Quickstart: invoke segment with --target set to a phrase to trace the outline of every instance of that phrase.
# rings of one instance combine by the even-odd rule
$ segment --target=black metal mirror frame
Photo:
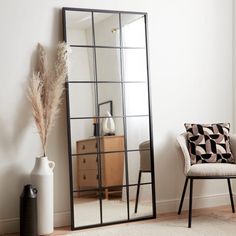
[[[148,100],[148,106],[149,112],[148,116],[149,120],[150,153],[151,163],[151,182],[148,184],[151,184],[152,196],[152,215],[148,216],[141,217],[133,219],[130,218],[129,201],[127,199],[127,215],[127,220],[122,220],[110,222],[103,222],[102,207],[102,198],[101,193],[106,187],[101,187],[101,178],[99,181],[99,185],[100,217],[100,224],[96,224],[77,227],[75,225],[74,217],[73,184],[72,161],[73,156],[78,154],[72,154],[71,145],[71,119],[76,119],[76,117],[70,117],[70,108],[69,83],[82,83],[82,81],[71,81],[67,80],[65,85],[66,87],[66,94],[67,116],[67,124],[68,146],[70,189],[71,220],[71,229],[74,230],[108,225],[124,223],[156,218],[156,203],[155,184],[154,161],[153,141],[152,124],[151,100],[150,87],[149,73],[148,52],[148,42],[147,13],[143,12],[116,11],[110,10],[87,9],[81,8],[71,8],[65,7],[62,8],[63,38],[66,43],[67,41],[66,18],[66,11],[78,11],[91,12],[92,18],[93,45],[88,46],[94,50],[95,57],[94,61],[95,65],[95,84],[98,84],[96,72],[96,48],[102,46],[97,46],[96,47],[95,40],[94,13],[115,13],[119,15],[119,24],[121,32],[120,35],[120,41],[122,42],[121,14],[139,14],[144,16],[145,30],[145,40],[146,58],[147,78]],[[128,167],[127,152],[128,154],[127,146],[126,117],[124,99],[125,95],[123,85],[128,82],[125,82],[122,77],[122,72],[121,75],[122,95],[123,117],[124,130],[125,150],[124,149],[125,157],[125,164],[126,184],[120,187],[126,187],[127,189],[132,186],[137,186],[134,184],[129,184],[128,179]],[[98,100],[98,96],[96,93],[96,114],[98,120],[103,117],[98,117],[99,105]],[[112,48],[120,49],[120,61],[122,66],[122,49],[126,48],[121,45]],[[79,47],[79,45],[69,45],[72,47]],[[127,198],[129,199],[129,191],[127,191]],[[98,147],[98,155],[102,154],[101,153]],[[112,47],[106,46],[101,47],[104,48],[110,48]],[[133,117],[139,117],[137,115]],[[99,138],[98,140],[97,140],[99,145]],[[85,47],[84,45],[80,47]],[[98,174],[101,176],[101,173]]]

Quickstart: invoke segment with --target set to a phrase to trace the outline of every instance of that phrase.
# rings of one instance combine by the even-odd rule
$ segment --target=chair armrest
[[[187,142],[187,135],[188,134],[184,133],[182,134],[177,137],[177,141],[182,151],[182,152],[184,159],[184,173],[186,176],[191,166],[191,159],[189,153]]]
[[[230,148],[234,157],[234,160],[236,164],[236,134],[230,134]]]

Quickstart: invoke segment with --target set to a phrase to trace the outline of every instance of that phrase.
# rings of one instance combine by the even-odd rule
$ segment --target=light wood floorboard
[[[218,218],[223,219],[232,219],[236,221],[236,213],[232,213],[231,206],[221,206],[219,207],[209,208],[197,209],[193,210],[193,217],[196,216],[208,216],[212,215]],[[188,211],[183,211],[181,215],[179,215],[175,212],[171,213],[166,213],[158,214],[158,215],[157,219],[151,220],[152,221],[158,222],[163,221],[177,219],[186,219],[186,228],[187,226]],[[69,225],[68,227],[64,227],[58,228],[55,229],[53,234],[49,235],[51,236],[55,236],[62,235],[74,232],[75,231],[71,231]],[[134,222],[128,224],[142,224],[143,221],[138,221],[140,222]],[[18,232],[17,234],[13,234],[3,235],[6,236],[19,236]],[[111,225],[112,226],[104,226],[107,227],[115,227]],[[86,231],[86,229],[84,230],[80,230],[82,231]]]

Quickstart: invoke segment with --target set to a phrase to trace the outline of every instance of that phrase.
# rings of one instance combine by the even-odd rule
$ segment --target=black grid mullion
[[[125,184],[123,185],[116,185],[106,186],[102,187],[102,191],[107,190],[105,189],[113,188],[117,187],[124,188],[128,186],[129,187],[136,187],[139,185],[137,184],[131,184],[127,185]],[[73,191],[74,193],[79,192],[79,193],[82,192],[87,192],[100,191],[100,188],[91,188],[87,189],[83,189],[79,190],[74,189]],[[145,185],[150,185],[153,183],[151,182],[144,182],[139,184],[140,186]]]
[[[148,37],[147,18],[147,14],[144,15],[145,27],[145,35],[146,53],[146,59],[147,75],[147,79],[148,95],[149,121],[149,133],[150,139],[149,137],[150,143],[150,152],[151,170],[152,189],[152,201],[153,217],[156,218],[156,202],[155,183],[155,177],[154,166],[155,168],[154,161],[154,155],[153,136],[152,119],[151,100],[150,79],[149,76],[149,64],[148,45]]]
[[[97,156],[98,160],[97,165],[98,163],[98,176],[99,192],[99,196],[100,214],[100,219],[101,225],[103,222],[103,218],[102,199],[102,190],[101,192],[102,183],[101,164],[100,144],[100,139],[99,137],[100,136],[96,137],[96,142],[98,145],[98,151]],[[99,84],[95,83],[95,94],[96,92],[95,101],[95,107],[98,124],[99,122],[100,124],[100,120],[98,112],[98,85]],[[96,49],[97,48],[93,47],[94,63],[94,72],[95,80],[97,83],[97,62],[96,53]],[[93,43],[95,47],[96,44],[95,36],[94,19],[94,12],[92,12],[92,29]],[[100,130],[97,131],[100,132]]]
[[[99,45],[95,46],[89,45],[70,45],[70,47],[79,48],[97,48],[112,49],[138,49],[143,50],[146,48],[144,47],[130,47],[114,46],[105,46]]]
[[[72,81],[68,81],[68,83],[79,83],[77,84],[82,83],[99,83],[97,84],[102,83],[127,83],[127,84],[131,83],[135,83],[140,84],[140,83],[145,84],[148,82],[144,81],[101,81],[103,80],[99,81],[95,82],[97,81],[91,81],[87,80],[89,81],[84,80],[78,81],[74,81],[70,80]]]
[[[72,164],[71,153],[72,155],[71,146],[71,131],[70,118],[69,120],[70,114],[70,103],[69,88],[69,84],[67,83],[68,79],[68,76],[67,76],[65,84],[66,96],[66,101],[67,125],[67,134],[68,144],[69,169],[70,188],[70,203],[71,215],[70,213],[71,219],[71,225],[73,230],[75,228],[74,221],[74,212],[73,189],[73,175]],[[67,41],[66,20],[66,13],[64,9],[62,12],[63,36],[63,38],[66,43]]]
[[[146,151],[150,151],[150,148],[146,148],[148,149],[132,149],[128,150],[130,149],[124,150],[120,150],[112,151],[100,152],[102,151],[98,152],[90,153],[86,153],[78,154],[80,153],[71,154],[71,157],[78,156],[83,156],[97,154],[105,154],[118,153],[133,152]]]
[[[86,117],[80,116],[82,117],[70,117],[71,120],[76,120],[87,119],[91,119],[98,118],[96,119],[101,118],[99,119],[103,118],[107,118],[107,116],[98,116],[92,117],[90,116]],[[120,115],[116,116],[111,116],[114,118],[121,118],[125,117],[128,118],[143,117],[149,117],[149,115],[147,114],[145,115],[133,115],[119,116]]]
[[[65,11],[80,11],[91,12],[106,13],[120,13],[129,14],[133,14],[137,15],[136,14],[144,15],[148,14],[146,12],[142,12],[126,11],[111,10],[97,9],[81,8],[63,7],[62,10]]]
[[[123,118],[124,137],[125,161],[125,165],[126,181],[126,186],[127,204],[127,210],[128,220],[130,220],[130,215],[129,198],[129,180],[128,167],[128,163],[127,144],[127,138],[126,119],[126,115],[125,96],[125,90],[123,82],[122,84],[122,100]],[[124,75],[123,70],[123,54],[122,47],[123,43],[122,38],[122,30],[121,17],[121,13],[119,13],[119,19],[120,37],[120,62],[121,78],[121,82],[125,81],[124,80],[123,75]]]

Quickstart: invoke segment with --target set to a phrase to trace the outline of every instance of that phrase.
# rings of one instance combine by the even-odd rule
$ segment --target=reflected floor
[[[75,226],[77,227],[94,224],[100,224],[100,207],[98,199],[94,198],[86,198],[82,197],[80,198],[74,198],[74,202]],[[102,203],[103,207],[103,223],[123,220],[127,220],[127,202],[119,199],[103,199]],[[132,200],[129,202],[130,206],[130,217],[131,219],[148,216],[152,216],[152,203],[145,201],[140,201],[138,205],[138,209],[137,213],[134,213],[135,204],[135,200]]]

